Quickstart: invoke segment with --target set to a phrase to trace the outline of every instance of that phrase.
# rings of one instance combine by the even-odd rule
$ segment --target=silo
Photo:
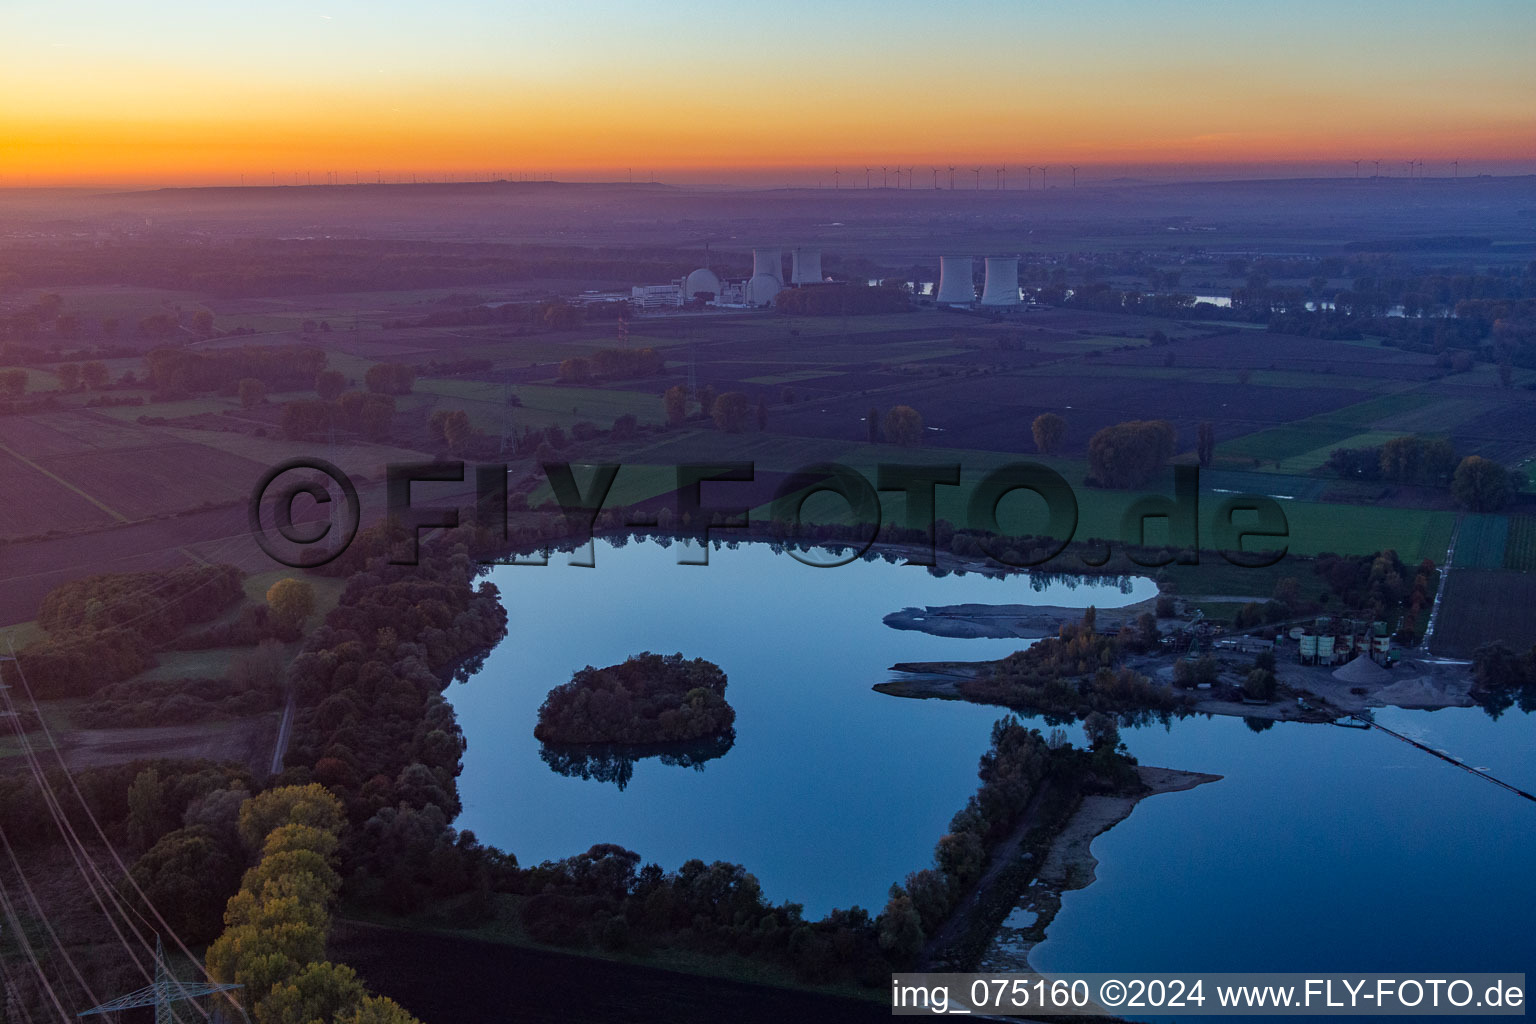
[[[1319,664],[1331,664],[1334,659],[1334,653],[1335,637],[1331,635],[1322,635],[1317,638],[1317,653]]]
[[[753,278],[765,275],[771,277],[780,285],[784,283],[782,263],[782,250],[777,248],[762,248],[753,250],[754,261]]]
[[[980,304],[984,306],[1010,306],[1019,305],[1018,258],[988,257],[985,260],[985,281]]]
[[[818,248],[792,248],[792,264],[791,283],[796,285],[819,284],[823,282],[823,275],[821,265],[821,252]]]
[[[936,302],[943,304],[972,304],[976,300],[973,275],[973,259],[968,256],[940,256],[940,281]]]
[[[1303,634],[1299,639],[1299,656],[1303,662],[1316,659],[1318,651],[1318,636],[1310,634]]]

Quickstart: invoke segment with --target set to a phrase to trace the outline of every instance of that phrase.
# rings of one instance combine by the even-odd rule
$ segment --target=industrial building
[[[806,287],[824,283],[820,248],[796,247],[791,250],[792,269],[787,285],[784,273],[782,248],[763,248],[753,249],[753,270],[750,277],[742,279],[724,279],[708,266],[695,269],[684,277],[664,285],[641,285],[632,287],[629,301],[641,311],[657,311],[680,308],[699,299],[716,307],[759,308],[771,305],[776,295],[786,287]]]
[[[1385,622],[1369,623],[1347,619],[1335,621],[1328,617],[1319,617],[1310,627],[1294,626],[1288,635],[1298,643],[1298,659],[1301,663],[1327,666],[1343,664],[1361,655],[1373,661],[1391,661],[1392,639]]]

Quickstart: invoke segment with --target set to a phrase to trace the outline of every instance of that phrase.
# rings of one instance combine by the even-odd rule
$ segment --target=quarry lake
[[[1154,596],[1154,584],[1137,579],[1128,593],[1113,585],[1032,588],[1027,577],[932,576],[922,567],[858,561],[837,568],[813,569],[758,543],[711,552],[709,566],[678,566],[676,547],[632,543],[618,550],[598,541],[594,568],[571,568],[557,552],[548,567],[498,567],[492,574],[509,615],[508,635],[473,679],[448,690],[468,743],[460,785],[464,808],[458,824],[528,863],[574,855],[601,841],[620,844],[672,870],[691,857],[742,863],[759,879],[770,900],[802,902],[813,917],[855,903],[877,912],[891,883],[928,864],[935,842],[978,785],[976,768],[1000,709],[958,702],[905,700],[871,691],[895,661],[1002,657],[1024,641],[944,638],[889,628],[881,617],[906,606],[978,602],[1118,606]],[[734,746],[697,769],[646,758],[637,762],[626,786],[558,774],[542,759],[532,731],[545,694],[585,665],[605,666],[646,650],[709,659],[728,674],[727,698],[737,712]]]
[[[1117,607],[1155,594],[1149,580],[1034,588],[1027,577],[933,576],[922,568],[877,561],[816,570],[758,544],[711,551],[709,567],[676,565],[677,549],[646,542],[617,548],[598,542],[595,569],[570,567],[557,552],[548,567],[499,567],[491,572],[509,614],[509,634],[470,682],[449,689],[467,740],[458,824],[530,865],[611,841],[671,870],[690,858],[739,862],[760,879],[768,899],[803,903],[808,917],[856,904],[877,913],[892,882],[929,863],[934,843],[977,785],[976,766],[1000,709],[952,701],[904,700],[872,691],[896,661],[995,658],[1019,648],[1021,640],[943,638],[887,627],[881,618],[904,607],[975,602]],[[1536,805],[1380,732],[1287,723],[1256,733],[1238,719],[1201,717],[1122,732],[1141,763],[1221,774],[1221,782],[1151,798],[1094,843],[1098,881],[1069,894],[1032,962],[1041,970],[1524,970],[1536,961],[1528,917],[1536,901],[1536,880],[1525,866],[1536,843]],[[645,650],[710,659],[727,673],[737,736],[728,751],[637,760],[621,785],[548,764],[531,732],[545,694],[585,665],[609,665]],[[1529,790],[1536,790],[1536,719],[1512,709],[1495,723],[1477,708],[1427,712],[1384,709],[1377,720]]]

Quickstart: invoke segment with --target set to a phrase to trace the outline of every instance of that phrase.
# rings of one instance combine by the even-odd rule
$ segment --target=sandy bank
[[[1028,959],[1030,951],[1044,939],[1048,926],[1060,908],[1062,893],[1086,887],[1095,880],[1096,859],[1091,852],[1091,841],[1128,817],[1140,801],[1159,794],[1180,792],[1222,779],[1220,775],[1143,766],[1136,769],[1147,791],[1135,796],[1091,795],[1084,797],[1079,807],[1053,841],[1038,874],[991,941],[976,970],[1036,973]]]
[[[909,607],[886,615],[883,621],[891,628],[920,631],[937,636],[967,638],[1007,638],[1036,639],[1057,634],[1061,626],[1081,622],[1085,609],[1043,605],[1009,604],[1003,605],[961,604],[947,606]],[[1153,611],[1154,602],[1149,600],[1118,608],[1096,609],[1097,622],[1100,632],[1114,632],[1124,623],[1133,622],[1141,613]]]

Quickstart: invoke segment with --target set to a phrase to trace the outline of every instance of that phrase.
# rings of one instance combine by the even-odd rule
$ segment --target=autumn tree
[[[886,413],[883,426],[884,435],[887,442],[910,448],[919,445],[923,437],[924,423],[921,415],[910,406],[900,405],[894,407]]]
[[[1147,482],[1164,466],[1175,450],[1176,434],[1174,427],[1165,420],[1131,421],[1104,428],[1094,434],[1089,443],[1088,450],[1090,472],[1100,485],[1111,487],[1135,487]]]
[[[879,945],[898,963],[907,963],[920,952],[925,938],[920,916],[911,898],[901,886],[893,884],[890,891],[890,897],[884,910],[877,919],[877,932]]]
[[[140,889],[149,903],[162,913],[171,929],[190,943],[203,944],[217,937],[222,929],[226,895],[238,886],[243,865],[240,857],[215,830],[205,825],[192,825],[162,835],[148,851],[134,862],[130,874],[137,888],[127,893],[129,900],[143,912],[148,912],[137,897]]]
[[[687,391],[683,385],[676,385],[667,389],[663,396],[663,403],[666,420],[669,426],[679,426],[687,419]]]
[[[338,1014],[335,1018],[336,1024],[421,1024],[421,1022],[397,1003],[387,997],[377,996],[367,996],[354,1009]]]
[[[288,577],[275,582],[267,591],[266,599],[272,615],[280,622],[296,627],[314,611],[315,601],[313,587],[304,581]]]
[[[1090,749],[1097,751],[1107,748],[1113,750],[1119,743],[1118,727],[1113,717],[1098,711],[1093,711],[1084,719],[1083,726],[1087,742]]]
[[[369,367],[365,374],[365,385],[370,392],[394,395],[403,395],[411,393],[415,377],[415,370],[408,365],[395,363],[380,363]]]
[[[722,394],[714,400],[710,413],[718,429],[728,433],[741,433],[745,428],[750,407],[750,401],[744,393],[732,391]]]
[[[346,390],[347,378],[342,372],[335,370],[325,370],[316,375],[314,389],[319,398],[325,401],[334,401]]]
[[[1067,427],[1066,420],[1057,414],[1048,412],[1036,417],[1032,424],[1032,433],[1034,442],[1039,452],[1048,455],[1057,451],[1065,436]]]
[[[583,383],[591,379],[592,371],[590,362],[584,357],[577,356],[563,360],[558,366],[558,375],[560,380],[567,383]]]
[[[78,389],[81,379],[81,366],[77,363],[64,363],[57,369],[57,374],[62,390],[71,391]]]
[[[244,378],[237,383],[237,394],[242,408],[251,409],[260,405],[266,400],[267,387],[261,380],[254,378]]]
[[[1452,483],[1452,493],[1460,504],[1475,512],[1492,512],[1502,508],[1509,502],[1511,491],[1509,474],[1506,468],[1495,461],[1474,454],[1463,459],[1455,471]]]
[[[452,451],[458,451],[473,433],[473,428],[468,416],[463,410],[440,410],[435,410],[429,421],[429,429],[435,439],[443,440]]]
[[[100,390],[106,386],[110,377],[109,371],[104,361],[94,360],[83,364],[80,369],[81,377],[86,386],[92,390]]]

